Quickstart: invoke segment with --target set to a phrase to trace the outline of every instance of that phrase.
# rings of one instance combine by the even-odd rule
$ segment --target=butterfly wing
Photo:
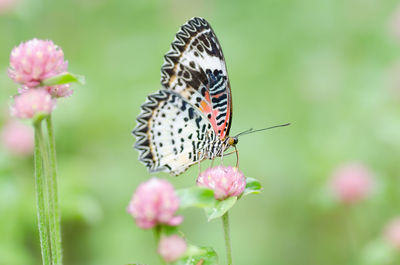
[[[141,106],[142,111],[137,118],[137,127],[132,131],[136,138],[135,148],[139,151],[139,160],[143,162],[151,172],[165,171],[174,175],[178,175],[183,172],[191,165],[203,159],[206,146],[213,140],[217,138],[216,134],[213,132],[212,125],[204,115],[181,96],[173,91],[161,89],[157,92],[148,96],[148,100]]]
[[[218,40],[213,30],[206,20],[202,18],[195,17],[190,20],[181,27],[171,45],[171,50],[164,56],[165,60],[161,70],[161,83],[165,88],[176,92],[202,112],[209,120],[215,132],[222,141],[229,133],[232,116],[232,103],[230,86],[224,57]]]

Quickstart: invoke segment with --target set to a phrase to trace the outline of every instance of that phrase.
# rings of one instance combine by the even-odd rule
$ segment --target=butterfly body
[[[232,117],[232,103],[230,86],[223,54],[215,34],[206,20],[197,17],[190,20],[182,26],[171,45],[171,49],[165,56],[165,61],[161,70],[161,80],[162,88],[155,93],[148,96],[147,100],[141,107],[142,111],[137,118],[138,123],[133,133],[136,137],[135,147],[139,152],[139,160],[143,162],[151,172],[165,171],[177,176],[185,171],[188,167],[205,159],[213,159],[222,155],[231,146],[237,144],[237,139],[228,136]]]

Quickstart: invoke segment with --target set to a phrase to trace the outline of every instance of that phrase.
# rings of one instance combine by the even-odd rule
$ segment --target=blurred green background
[[[14,9],[0,14],[0,94],[1,124],[5,122],[10,97],[17,93],[17,87],[7,76],[10,51],[21,42],[34,38],[51,39],[63,49],[71,72],[86,75],[86,86],[74,86],[75,92],[72,97],[60,100],[54,114],[56,133],[65,264],[105,265],[135,263],[158,264],[152,232],[140,230],[125,210],[137,185],[151,176],[138,160],[131,131],[146,95],[160,88],[160,67],[178,28],[192,16],[202,16],[210,22],[220,41],[226,58],[233,94],[233,113],[232,135],[252,127],[257,128],[292,122],[290,127],[244,136],[239,143],[241,169],[246,176],[258,178],[264,186],[263,194],[240,200],[230,213],[235,264],[304,265],[371,264],[375,258],[381,261],[377,264],[400,264],[380,257],[385,254],[379,244],[383,228],[389,219],[400,214],[400,168],[399,164],[400,132],[400,42],[391,29],[398,2],[394,0],[263,0],[251,1],[171,0],[108,1],[100,0],[19,0]],[[0,265],[40,264],[40,255],[36,222],[32,158],[14,157],[2,147],[0,151]],[[330,199],[326,183],[336,167],[355,160],[369,167],[375,176],[376,186],[373,194],[366,200],[352,207],[341,206]],[[218,219],[208,224],[202,211],[195,209],[184,211],[185,220],[181,229],[192,244],[211,246],[219,253],[221,264],[225,264],[222,224]],[[194,167],[177,178],[160,173],[178,188],[194,185],[198,169]],[[235,159],[231,156],[226,162],[234,165]]]

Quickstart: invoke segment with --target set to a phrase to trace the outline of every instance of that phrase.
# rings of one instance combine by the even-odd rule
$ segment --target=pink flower
[[[72,95],[74,90],[70,89],[70,84],[61,84],[63,85],[58,85],[45,87],[50,94],[54,97],[58,98],[63,97],[68,97]]]
[[[52,98],[50,94],[43,89],[31,89],[23,93],[14,97],[14,104],[11,108],[12,115],[13,115],[19,118],[25,119],[29,119],[34,117],[35,115],[40,114],[48,115],[52,112],[56,104],[56,100]]]
[[[68,64],[64,59],[63,51],[50,40],[42,40],[34,39],[21,44],[13,49],[11,53],[10,60],[9,76],[16,82],[26,86],[30,88],[38,86],[40,82],[50,77],[66,72]]]
[[[392,245],[397,249],[400,250],[400,217],[398,217],[394,219],[387,224],[384,231],[384,237],[388,243],[389,242]]]
[[[227,167],[221,166],[217,166],[206,170],[199,175],[197,179],[197,185],[209,188],[214,191],[214,195],[216,199],[221,200],[234,196],[238,196],[243,193],[246,185],[246,180],[244,175],[237,168],[229,166]]]
[[[390,21],[390,29],[392,33],[396,38],[400,40],[400,5],[395,11],[393,16],[391,20]]]
[[[37,89],[41,88],[47,91],[53,97],[57,98],[64,97],[68,97],[72,95],[74,90],[70,89],[70,84],[61,84],[63,85],[48,86],[40,87],[36,87]],[[32,88],[30,88],[26,86],[23,86],[17,91],[21,94]]]
[[[18,1],[16,0],[0,0],[0,15],[8,12],[12,10],[16,7]]]
[[[148,229],[160,224],[164,224],[172,226],[178,226],[183,220],[183,216],[174,216],[179,207],[179,199],[176,194],[172,185],[168,181],[155,178],[149,180],[140,184],[133,196],[127,210],[135,219],[138,226],[144,229]]]
[[[368,168],[361,164],[349,164],[339,167],[333,174],[331,181],[332,188],[334,193],[339,200],[344,203],[349,204],[359,201],[365,198],[370,194],[372,187],[372,174]]]
[[[164,260],[169,263],[177,260],[182,257],[185,252],[187,248],[187,244],[183,238],[177,235],[172,235],[170,236],[162,236],[159,243],[157,251]]]
[[[1,137],[2,145],[7,149],[13,154],[23,156],[31,155],[33,153],[34,143],[34,135],[33,128],[17,121],[13,120],[6,123],[2,130]]]

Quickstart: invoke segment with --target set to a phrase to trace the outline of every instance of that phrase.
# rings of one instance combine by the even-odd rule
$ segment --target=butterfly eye
[[[235,142],[235,139],[231,137],[228,139],[228,144],[231,145],[237,144]]]

